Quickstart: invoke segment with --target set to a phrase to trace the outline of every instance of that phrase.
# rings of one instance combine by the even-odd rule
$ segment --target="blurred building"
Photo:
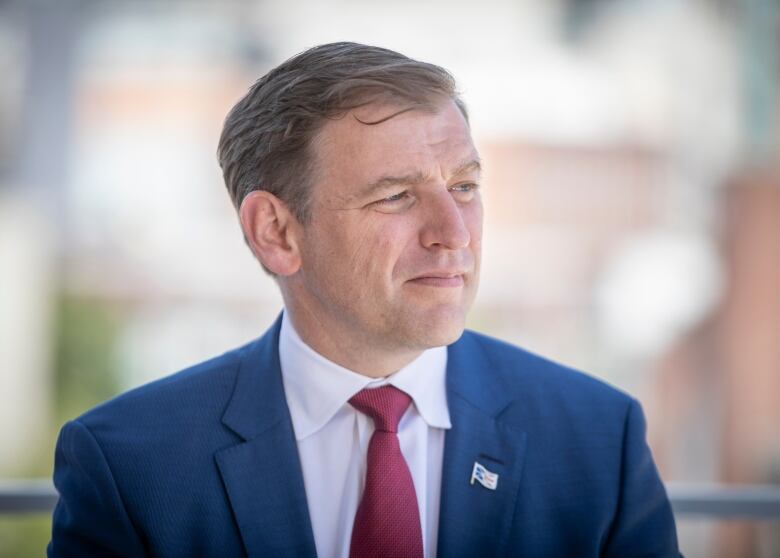
[[[780,418],[780,297],[780,185],[775,171],[778,140],[778,7],[771,0],[660,2],[586,0],[461,2],[179,2],[16,1],[0,2],[0,242],[0,417],[7,426],[0,430],[0,476],[50,471],[52,439],[61,421],[113,393],[179,369],[259,335],[282,308],[279,294],[245,247],[216,162],[216,144],[225,114],[256,78],[283,59],[313,44],[344,39],[383,45],[448,67],[457,77],[470,110],[474,136],[484,158],[486,221],[482,287],[469,324],[601,377],[636,395],[647,409],[650,441],[666,481],[780,482],[780,447],[774,428]],[[765,526],[680,524],[682,548],[687,556],[772,556],[780,547]]]

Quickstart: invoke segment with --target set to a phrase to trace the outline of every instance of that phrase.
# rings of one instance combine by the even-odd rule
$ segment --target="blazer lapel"
[[[243,439],[239,444],[217,451],[215,458],[248,556],[308,557],[316,556],[316,552],[297,447],[284,393],[278,354],[278,338],[281,320],[279,318],[272,328],[249,348],[240,365],[234,392],[223,417],[223,423]]]
[[[446,557],[469,556],[500,556],[508,538],[519,492],[526,445],[526,432],[502,424],[498,415],[511,403],[499,375],[488,372],[494,366],[473,335],[467,332],[448,349],[447,393],[452,427],[446,434],[443,466],[438,546],[438,554]],[[471,480],[475,462],[499,476],[494,490]]]

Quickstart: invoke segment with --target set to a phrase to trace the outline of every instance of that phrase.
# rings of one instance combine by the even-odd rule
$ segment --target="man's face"
[[[317,167],[312,194],[312,219],[304,228],[300,245],[301,268],[294,278],[296,303],[305,307],[303,314],[334,338],[380,351],[416,351],[453,342],[462,334],[466,314],[474,298],[478,284],[482,222],[482,205],[479,190],[479,159],[463,116],[453,101],[445,100],[435,106],[435,111],[409,110],[397,105],[377,104],[362,107],[326,124],[313,144]],[[361,123],[378,121],[397,114],[374,126]]]

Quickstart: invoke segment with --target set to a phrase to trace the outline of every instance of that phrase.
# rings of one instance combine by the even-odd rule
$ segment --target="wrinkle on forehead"
[[[470,137],[469,128],[456,104],[451,102],[421,107],[395,104],[373,104],[351,111],[351,117],[330,121],[323,126],[313,139],[311,147],[319,180],[313,181],[322,205],[334,209],[358,209],[361,195],[366,192],[366,187],[388,177],[418,176],[417,182],[437,177],[445,181],[458,174],[466,174],[461,165],[480,160]],[[441,119],[435,117],[450,110],[456,111],[457,118],[447,116]],[[409,114],[415,112],[430,116],[431,120],[421,120]],[[401,116],[405,121],[395,120]]]

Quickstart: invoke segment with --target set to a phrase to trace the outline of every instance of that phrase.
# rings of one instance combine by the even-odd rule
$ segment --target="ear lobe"
[[[287,276],[296,273],[300,267],[300,256],[295,233],[299,223],[283,202],[271,193],[264,191],[253,191],[245,197],[239,210],[240,221],[244,235],[256,258],[269,270],[278,276]]]

